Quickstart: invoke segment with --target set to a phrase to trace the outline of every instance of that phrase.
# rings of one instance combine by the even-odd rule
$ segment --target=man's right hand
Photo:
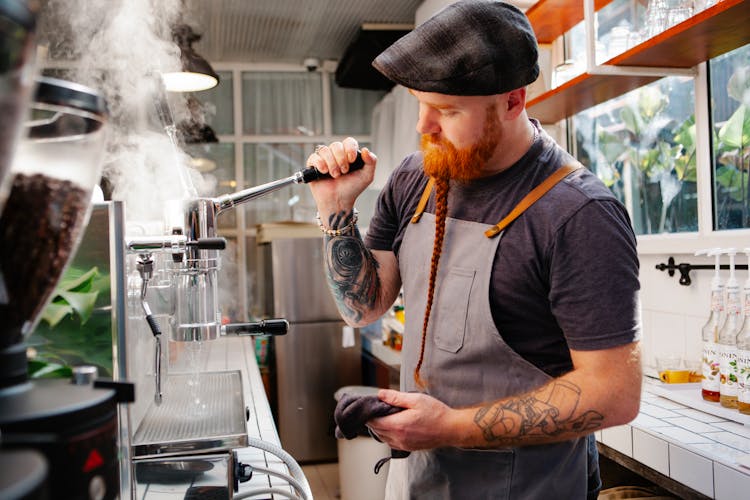
[[[315,152],[308,157],[306,165],[314,167],[322,173],[328,173],[333,179],[321,179],[309,184],[311,191],[316,203],[322,221],[327,222],[332,214],[338,214],[352,211],[356,199],[367,187],[373,180],[377,158],[368,148],[362,148],[361,155],[364,162],[363,168],[357,171],[349,173],[349,164],[355,161],[358,149],[358,142],[350,136],[342,141],[334,142],[327,146],[318,146]]]

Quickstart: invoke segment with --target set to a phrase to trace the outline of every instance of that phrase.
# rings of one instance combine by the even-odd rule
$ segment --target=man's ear
[[[511,119],[515,118],[525,109],[526,99],[526,87],[524,87],[507,92],[507,112],[506,117]]]

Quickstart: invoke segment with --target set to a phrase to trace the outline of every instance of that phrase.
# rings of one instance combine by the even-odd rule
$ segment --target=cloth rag
[[[374,395],[363,396],[343,394],[338,401],[334,414],[334,419],[336,424],[335,435],[337,439],[353,439],[359,436],[371,437],[382,443],[377,435],[371,432],[366,424],[370,419],[394,414],[400,412],[403,408],[391,405],[380,400]],[[391,449],[391,456],[379,460],[375,466],[376,475],[382,466],[391,458],[404,458],[409,455],[409,451]]]

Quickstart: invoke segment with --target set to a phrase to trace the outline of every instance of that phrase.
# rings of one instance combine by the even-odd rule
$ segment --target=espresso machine
[[[218,294],[221,253],[225,245],[224,239],[217,236],[216,221],[222,213],[289,185],[312,182],[327,176],[310,167],[285,178],[230,194],[212,198],[192,196],[165,202],[162,220],[154,227],[135,223],[126,231],[125,246],[127,257],[128,378],[135,382],[138,397],[130,409],[133,432],[131,448],[137,498],[149,498],[147,488],[150,481],[164,480],[178,471],[210,471],[217,478],[213,484],[203,486],[218,498],[229,498],[251,474],[250,468],[237,459],[236,448],[256,447],[282,458],[292,473],[291,484],[297,483],[301,497],[309,496],[309,486],[294,459],[281,449],[247,436],[246,425],[249,411],[243,398],[242,376],[238,370],[214,371],[201,370],[200,353],[226,336],[247,335],[285,335],[289,326],[285,318],[267,319],[258,322],[222,324]],[[172,137],[172,127],[168,107],[159,105],[159,114],[168,136]],[[173,498],[186,498],[191,495],[190,483],[176,493]],[[359,155],[349,168],[354,171],[364,165]],[[181,355],[188,361],[177,368],[175,360]]]
[[[0,227],[0,409],[0,498],[54,498],[63,494],[70,499],[115,498],[119,495],[117,440],[117,403],[131,400],[127,385],[99,379],[92,367],[75,367],[73,379],[29,380],[27,372],[26,340],[39,319],[79,242],[90,213],[92,188],[99,182],[107,117],[106,103],[95,90],[67,81],[45,78],[33,79],[28,66],[34,46],[30,34],[33,29],[33,16],[21,1],[1,0],[0,5],[0,34],[3,46],[2,57],[15,54],[17,61],[2,60],[3,93],[0,97],[2,128],[0,132],[2,177]],[[24,99],[25,91],[31,94],[30,102]]]

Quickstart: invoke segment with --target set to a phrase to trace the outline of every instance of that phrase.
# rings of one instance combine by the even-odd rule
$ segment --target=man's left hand
[[[400,412],[389,416],[377,418],[368,421],[367,426],[385,443],[394,449],[411,451],[449,446],[459,446],[458,440],[460,435],[458,415],[459,411],[453,409],[433,397],[419,393],[408,393],[385,389],[381,389],[378,393],[379,399],[394,406],[405,408]]]

